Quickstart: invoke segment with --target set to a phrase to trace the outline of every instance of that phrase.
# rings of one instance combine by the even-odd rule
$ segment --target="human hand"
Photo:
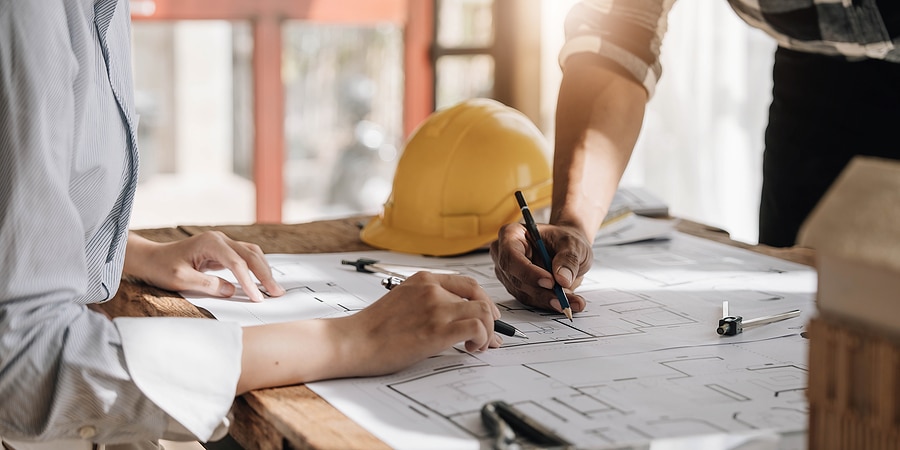
[[[333,324],[340,329],[335,339],[339,340],[339,361],[348,361],[346,371],[356,376],[380,375],[395,372],[464,341],[467,352],[484,351],[491,347],[499,347],[503,341],[493,330],[493,321],[500,318],[499,309],[474,279],[468,277],[421,272],[412,276],[380,299],[352,316],[333,320]]]
[[[464,341],[467,351],[483,351],[490,347],[499,347],[503,340],[493,332],[493,322],[501,316],[496,305],[473,279],[462,276],[421,272],[412,276],[366,308],[350,316],[335,318],[274,323],[244,328],[241,376],[236,390],[238,394],[254,389],[338,378],[383,375],[399,371]]]
[[[553,274],[544,270],[540,255],[535,252],[528,240],[526,229],[519,223],[505,225],[499,232],[497,240],[492,243],[490,251],[495,267],[495,274],[510,294],[525,305],[562,312],[562,308],[552,289],[555,280],[566,291],[572,312],[584,311],[585,299],[571,292],[578,286],[593,262],[593,254],[590,242],[579,228],[572,226],[548,225],[542,224],[537,227],[552,259]]]
[[[229,297],[235,294],[235,285],[221,278],[203,272],[226,268],[232,272],[250,299],[256,302],[263,301],[263,296],[250,273],[256,275],[268,295],[275,296],[283,295],[285,291],[274,279],[264,254],[258,245],[233,240],[223,233],[216,231],[208,231],[183,240],[167,243],[156,243],[133,234],[129,235],[125,261],[124,272],[155,286],[174,291],[193,291],[217,297]]]

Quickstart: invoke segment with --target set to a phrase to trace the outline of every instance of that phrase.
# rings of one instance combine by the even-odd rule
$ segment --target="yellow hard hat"
[[[491,99],[472,99],[432,114],[416,129],[406,144],[397,166],[390,195],[380,215],[369,222],[361,232],[361,240],[375,247],[409,253],[443,256],[467,253],[493,241],[503,225],[521,220],[522,216],[514,195],[515,191],[521,190],[532,211],[549,205],[552,193],[552,179],[549,148],[545,138],[530,120],[520,112]]]

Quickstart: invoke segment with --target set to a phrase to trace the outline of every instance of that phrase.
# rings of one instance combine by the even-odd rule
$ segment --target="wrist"
[[[360,373],[360,358],[353,356],[358,356],[360,351],[369,352],[364,347],[367,342],[354,339],[356,330],[353,325],[352,316],[317,320],[323,340],[317,341],[326,345],[323,354],[327,357],[322,372],[318,374],[317,379],[327,379],[362,376],[366,374]]]
[[[128,238],[126,244],[126,248],[122,274],[141,278],[142,267],[149,261],[152,256],[153,251],[156,246],[161,245],[133,233],[129,232]]]
[[[605,208],[597,207],[564,207],[551,211],[550,224],[575,230],[584,237],[587,242],[593,242],[595,234],[599,228],[606,213]]]

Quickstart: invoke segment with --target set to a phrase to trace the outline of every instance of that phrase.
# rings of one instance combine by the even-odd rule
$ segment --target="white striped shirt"
[[[204,440],[223,432],[240,368],[240,330],[236,325],[207,320],[173,319],[120,319],[114,323],[83,305],[110,299],[118,288],[122,269],[131,204],[137,180],[137,143],[130,54],[130,24],[127,0],[0,0],[0,400],[0,439],[43,440],[77,439],[102,443],[153,440],[174,432]]]

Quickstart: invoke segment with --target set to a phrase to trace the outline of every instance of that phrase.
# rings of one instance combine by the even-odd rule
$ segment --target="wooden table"
[[[294,386],[253,391],[236,399],[234,409],[235,419],[230,432],[235,441],[247,449],[301,449],[310,448],[371,449],[388,448],[385,444],[338,411],[305,386]],[[263,224],[240,226],[183,226],[172,228],[134,231],[146,238],[160,242],[179,240],[209,230],[220,231],[234,239],[258,244],[265,253],[325,253],[374,250],[359,239],[360,226],[368,217],[352,217],[343,219],[297,224]],[[199,309],[176,294],[129,280],[123,280],[117,295],[110,301],[94,307],[113,317],[124,316],[161,316],[212,317],[208,312]],[[751,245],[731,240],[726,231],[683,220],[677,228],[682,232],[807,265],[812,265],[813,251],[797,248],[783,249]]]

